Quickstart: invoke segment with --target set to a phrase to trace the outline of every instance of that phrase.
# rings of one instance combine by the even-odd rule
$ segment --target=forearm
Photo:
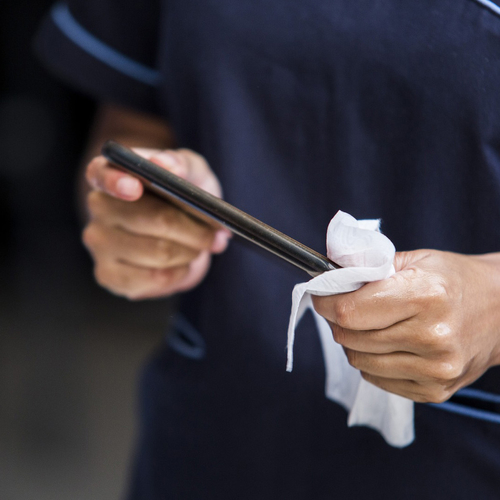
[[[127,146],[136,146],[161,149],[170,148],[175,146],[175,142],[172,131],[166,122],[155,116],[145,114],[129,109],[109,104],[101,106],[97,113],[87,149],[86,154],[86,159],[88,160],[99,154],[102,143],[111,138],[122,143]]]

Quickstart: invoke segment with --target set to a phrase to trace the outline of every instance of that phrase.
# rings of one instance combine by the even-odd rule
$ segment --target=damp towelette
[[[287,371],[291,371],[293,366],[293,348],[296,325],[307,310],[312,310],[320,337],[325,364],[326,378],[325,393],[328,398],[341,404],[348,412],[348,426],[361,425],[368,426],[379,431],[389,445],[403,447],[408,445],[414,440],[413,404],[411,400],[387,392],[365,381],[358,370],[349,365],[342,347],[334,341],[330,327],[325,319],[313,310],[311,294],[325,296],[357,290],[365,283],[389,278],[395,271],[393,265],[395,250],[394,246],[388,238],[379,232],[379,220],[358,221],[348,214],[339,211],[331,221],[327,233],[327,255],[333,261],[339,264],[342,268],[326,272],[304,283],[297,284],[294,288],[292,296],[292,309],[288,331],[287,362]]]

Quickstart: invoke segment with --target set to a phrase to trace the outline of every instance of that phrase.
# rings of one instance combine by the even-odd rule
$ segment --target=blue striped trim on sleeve
[[[427,404],[437,409],[446,411],[468,417],[490,422],[500,424],[500,414],[495,412],[474,408],[452,401],[448,401],[439,404],[431,403]],[[458,391],[455,395],[457,396],[496,404],[500,404],[500,395],[472,388],[465,388]]]
[[[446,411],[464,416],[473,418],[494,423],[500,424],[500,414],[495,413],[484,410],[481,410],[451,402],[445,402],[440,404],[430,403],[428,405],[438,409]]]
[[[460,390],[456,393],[456,396],[460,396],[475,399],[492,403],[500,404],[500,394],[495,394],[484,391],[477,389],[469,388],[465,388]]]
[[[500,15],[500,7],[495,3],[490,0],[473,0],[480,4],[484,6],[498,15]]]
[[[67,5],[63,3],[57,3],[52,9],[51,14],[52,20],[62,33],[83,50],[108,66],[134,79],[151,86],[156,86],[160,83],[161,77],[160,72],[152,68],[146,66],[131,59],[105,44],[81,26],[78,22],[72,15]]]
[[[190,359],[199,360],[205,358],[206,349],[206,345],[204,340],[200,333],[192,326],[184,316],[177,314],[173,320],[171,330],[167,335],[166,339],[169,346],[178,353]]]

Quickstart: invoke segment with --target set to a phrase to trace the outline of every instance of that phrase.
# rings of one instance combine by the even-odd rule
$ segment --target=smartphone
[[[151,191],[180,207],[191,215],[215,227],[223,227],[268,251],[314,276],[340,267],[324,256],[219,198],[209,193],[140,156],[131,150],[113,141],[107,141],[102,148],[102,155],[118,167],[137,178]]]

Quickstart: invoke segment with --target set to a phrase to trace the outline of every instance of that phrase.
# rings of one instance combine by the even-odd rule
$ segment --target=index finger
[[[408,319],[418,314],[422,308],[422,297],[427,296],[420,280],[415,280],[412,271],[403,270],[385,280],[368,283],[356,291],[332,296],[313,296],[313,303],[316,311],[329,321],[346,329],[353,330],[375,330],[387,328],[397,323]]]
[[[153,195],[147,193],[134,203],[126,203],[104,194],[97,192],[91,192],[87,199],[89,210],[92,218],[101,221],[104,225],[119,227],[130,233],[174,241],[180,244],[196,250],[203,250],[212,248],[216,233],[215,229],[195,219],[173,205]]]
[[[140,198],[144,191],[142,183],[137,179],[132,176],[125,173],[114,167],[102,156],[97,156],[88,165],[86,169],[86,179],[90,186],[116,198],[122,199],[128,201],[134,201]]]

